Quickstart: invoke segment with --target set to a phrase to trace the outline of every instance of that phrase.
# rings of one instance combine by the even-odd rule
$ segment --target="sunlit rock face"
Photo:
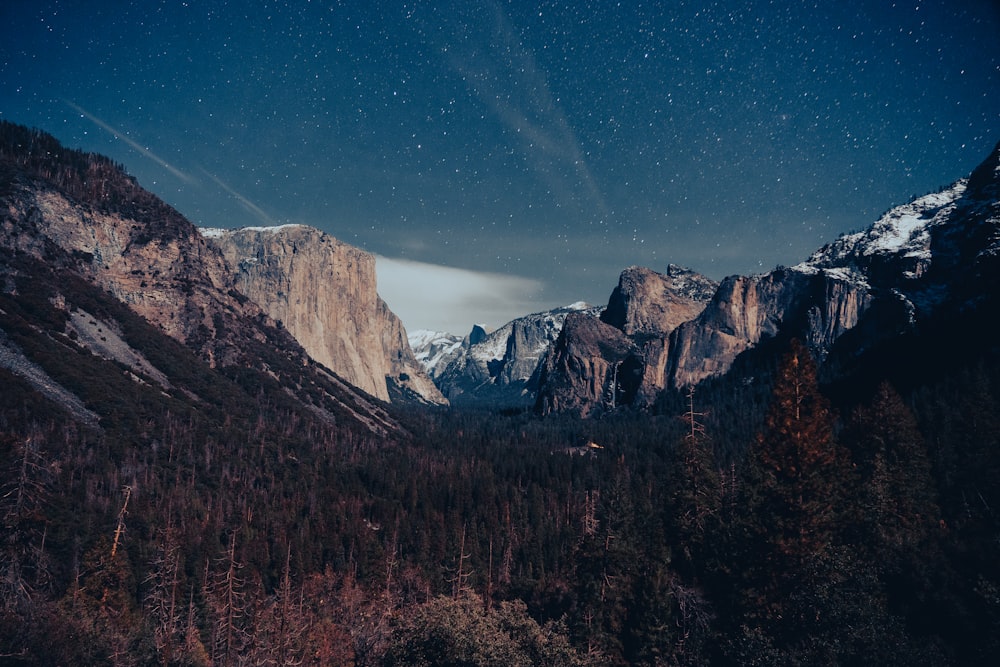
[[[390,400],[390,384],[396,384],[434,403],[445,403],[443,398],[412,354],[402,324],[377,294],[374,256],[338,240],[314,228],[302,225],[285,225],[277,227],[251,227],[235,230],[202,230],[203,235],[221,250],[233,270],[237,290],[259,306],[272,318],[281,323],[312,357],[354,385],[382,400]]]
[[[601,319],[629,336],[638,334],[667,335],[683,322],[691,320],[701,312],[719,284],[696,272],[673,265],[669,265],[666,273],[659,273],[644,267],[632,267],[622,272],[618,285],[613,291],[606,309],[601,315]]]
[[[537,380],[539,388],[536,405],[543,414],[562,412],[574,413],[584,417],[595,415],[631,401],[642,375],[641,358],[638,350],[631,339],[618,329],[592,316],[584,314],[572,314],[567,318],[557,340],[547,353],[539,367]]]
[[[543,412],[568,411],[583,414],[592,414],[626,405],[647,405],[668,385],[670,377],[670,335],[679,325],[699,316],[716,289],[717,283],[693,271],[672,265],[663,274],[644,267],[631,267],[623,272],[607,306],[598,319],[574,317],[545,358],[537,376],[538,390],[537,408]]]
[[[705,379],[728,371],[738,355],[786,329],[794,329],[794,335],[803,338],[818,357],[822,358],[844,332],[856,326],[872,301],[868,286],[822,273],[809,274],[784,268],[758,276],[736,276],[724,280],[711,302],[698,317],[680,326],[672,340],[670,383],[676,388],[693,385]]]

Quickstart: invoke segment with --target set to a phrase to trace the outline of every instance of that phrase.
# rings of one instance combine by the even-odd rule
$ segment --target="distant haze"
[[[544,309],[535,299],[541,286],[537,280],[500,274],[492,274],[378,256],[376,264],[378,279],[378,292],[395,314],[401,318],[408,332],[424,329],[435,331],[443,331],[463,336],[469,332],[474,324],[480,324],[490,329],[494,329],[517,317]]]

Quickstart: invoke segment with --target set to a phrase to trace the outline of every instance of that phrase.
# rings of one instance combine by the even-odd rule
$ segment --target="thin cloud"
[[[262,222],[269,226],[276,224],[273,218],[262,209],[247,198],[232,188],[216,176],[204,169],[200,170],[221,188],[235,199],[249,212]]]
[[[439,24],[447,31],[450,22],[451,34],[444,34],[441,50],[450,67],[460,74],[476,97],[490,109],[499,121],[518,137],[524,158],[540,178],[564,201],[578,201],[580,192],[606,218],[609,214],[609,207],[588,165],[578,139],[568,119],[551,93],[546,76],[540,69],[534,56],[518,39],[516,30],[500,5],[493,3],[493,23],[488,29],[489,34],[477,40],[469,34],[476,28],[460,20],[456,23],[443,16]]]
[[[395,314],[400,317],[408,331],[423,329],[448,332],[461,335],[467,333],[475,323],[493,329],[527,313],[539,311],[547,307],[536,300],[544,285],[539,281],[521,277],[473,271],[401,259],[376,256],[376,263],[379,294]]]
[[[91,121],[99,127],[105,130],[137,151],[155,162],[182,181],[189,184],[193,184],[197,181],[187,174],[174,167],[145,147],[133,140],[110,125],[67,99],[63,101],[74,110]]]

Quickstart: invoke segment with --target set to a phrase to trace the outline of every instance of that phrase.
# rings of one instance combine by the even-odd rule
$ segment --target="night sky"
[[[409,329],[432,328],[465,333],[474,321],[496,327],[515,316],[580,300],[605,304],[621,270],[636,264],[663,271],[669,262],[690,267],[717,279],[796,263],[838,234],[867,226],[887,209],[967,175],[1000,140],[1000,4],[996,0],[628,2],[207,2],[58,2],[7,0],[0,5],[0,117],[47,131],[70,147],[107,154],[197,225],[214,227],[306,223],[380,256],[380,291]]]

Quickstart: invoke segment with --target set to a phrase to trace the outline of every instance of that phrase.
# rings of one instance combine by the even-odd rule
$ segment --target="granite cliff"
[[[306,225],[284,225],[275,227],[250,227],[233,230],[204,229],[201,234],[219,248],[234,271],[235,288],[291,333],[311,357],[356,386],[381,400],[390,401],[390,391],[417,396],[433,404],[447,403],[412,354],[403,325],[376,293],[375,256]]]
[[[511,405],[530,405],[535,401],[533,377],[536,373],[541,359],[557,338],[567,318],[578,313],[596,314],[600,310],[581,302],[567,306],[518,318],[491,332],[476,324],[458,348],[438,360],[444,366],[434,371],[435,382],[449,400],[456,403],[484,402]]]
[[[118,179],[126,191],[116,194],[134,204],[128,207],[83,204],[72,192],[20,170],[9,175],[0,230],[0,242],[5,247],[43,260],[56,249],[74,258],[78,272],[171,336],[198,350],[211,364],[224,364],[239,358],[241,351],[224,332],[238,330],[251,336],[244,319],[261,316],[261,311],[234,292],[234,278],[221,253],[202,239],[195,227],[174,211],[127,179]],[[92,178],[111,179],[109,175],[96,175]]]
[[[238,289],[237,277],[220,250],[206,240],[186,218],[140,186],[118,166],[101,156],[66,149],[50,136],[0,120],[0,296],[5,300],[0,345],[1,364],[86,424],[95,425],[133,409],[120,406],[105,414],[92,408],[103,399],[101,382],[85,390],[105,373],[123,373],[138,386],[157,387],[163,398],[197,406],[213,402],[200,396],[206,387],[238,382],[258,400],[291,401],[331,427],[353,424],[365,431],[384,435],[401,430],[383,406],[313,361],[295,339]],[[58,366],[66,378],[88,364],[97,372],[68,384],[49,370]],[[134,396],[120,396],[123,404],[142,395],[137,389]]]
[[[536,408],[544,413],[566,411],[587,415],[625,405],[647,404],[668,385],[670,334],[680,325],[696,317],[705,307],[718,284],[699,273],[670,264],[664,274],[635,266],[625,270],[600,317],[575,317],[567,323],[555,344],[550,348],[540,364],[535,381],[538,387]]]

